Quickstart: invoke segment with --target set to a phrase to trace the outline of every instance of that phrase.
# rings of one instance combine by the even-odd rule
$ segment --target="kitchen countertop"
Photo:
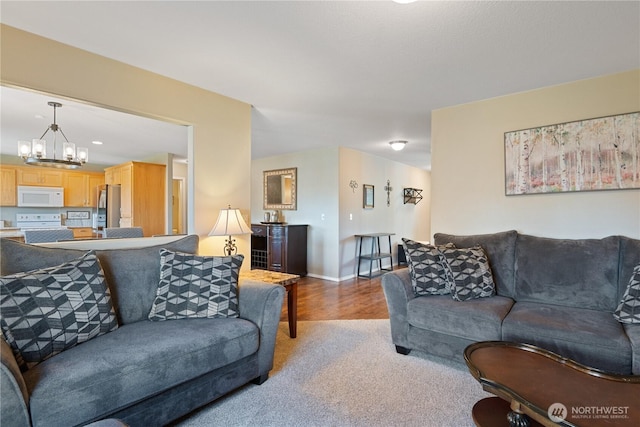
[[[21,230],[21,229],[13,227],[8,227],[6,228],[0,228],[0,237],[22,237],[25,235],[24,234]]]

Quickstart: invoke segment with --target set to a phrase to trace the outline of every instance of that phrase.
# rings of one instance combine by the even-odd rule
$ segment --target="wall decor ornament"
[[[350,188],[351,188],[353,193],[355,193],[355,191],[358,187],[358,183],[354,180],[351,180],[349,184]]]
[[[505,159],[505,194],[511,195],[629,189],[640,189],[640,112],[622,114],[556,124],[514,131],[504,132]]]
[[[363,187],[363,208],[368,209],[373,209],[374,207],[374,186],[372,185],[364,184]]]
[[[394,189],[391,187],[390,180],[387,180],[387,184],[384,188],[387,194],[387,205],[389,208],[390,204],[390,192]]]
[[[411,188],[404,188],[403,192],[404,204],[418,204],[423,198],[422,193],[423,189]]]

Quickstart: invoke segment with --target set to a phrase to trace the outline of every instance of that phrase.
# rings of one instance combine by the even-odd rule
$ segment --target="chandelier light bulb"
[[[77,150],[77,160],[84,164],[85,163],[88,161],[88,148],[80,147],[78,147]]]
[[[63,144],[64,157],[65,156],[67,160],[71,161],[74,159],[75,155],[75,144],[68,142],[67,142]]]
[[[18,153],[23,159],[28,157],[31,153],[31,142],[27,141],[19,141],[19,148]]]
[[[38,158],[45,157],[46,157],[46,141],[42,139],[33,139],[33,147],[32,151]]]

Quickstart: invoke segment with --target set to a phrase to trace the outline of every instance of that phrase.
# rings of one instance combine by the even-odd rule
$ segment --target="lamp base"
[[[237,247],[235,243],[235,239],[232,238],[232,236],[229,236],[228,239],[225,239],[225,243],[224,250],[226,255],[228,256],[235,255],[237,252]]]

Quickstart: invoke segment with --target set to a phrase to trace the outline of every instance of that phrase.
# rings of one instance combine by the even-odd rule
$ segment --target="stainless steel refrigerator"
[[[101,230],[106,227],[120,227],[121,190],[120,185],[102,185],[97,188],[97,205],[94,214],[94,229]]]

